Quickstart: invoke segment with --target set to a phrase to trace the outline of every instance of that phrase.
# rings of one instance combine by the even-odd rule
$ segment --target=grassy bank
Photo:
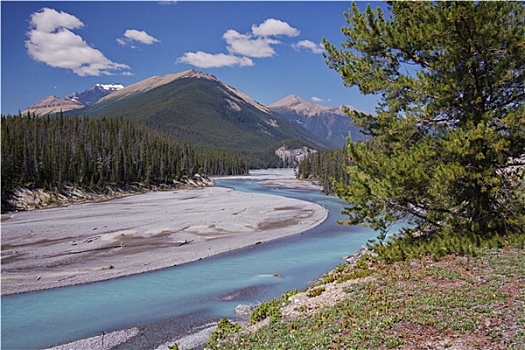
[[[307,290],[272,301],[263,306],[268,317],[251,318],[254,324],[241,330],[231,327],[208,343],[207,349],[525,349],[525,251],[522,246],[505,245],[501,247],[479,250],[475,256],[451,254],[437,258],[428,256],[389,263],[376,258],[370,259],[363,258],[354,266],[342,265]]]

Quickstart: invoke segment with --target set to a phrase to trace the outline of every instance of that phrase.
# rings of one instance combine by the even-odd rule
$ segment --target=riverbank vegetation
[[[249,165],[246,158],[211,149],[194,148],[160,132],[122,119],[105,119],[71,118],[60,115],[53,117],[37,117],[29,115],[2,116],[1,124],[2,150],[2,211],[9,208],[8,200],[16,186],[47,191],[60,191],[64,186],[104,192],[109,188],[148,188],[161,185],[172,187],[179,181],[190,178],[196,175],[244,175],[249,173]]]
[[[502,248],[478,248],[476,256],[468,255],[448,254],[437,260],[428,256],[388,263],[378,256],[364,255],[353,265],[342,265],[322,278],[320,282],[283,300],[279,298],[265,303],[271,306],[278,304],[277,309],[271,312],[272,318],[240,330],[231,326],[217,332],[207,345],[207,349],[411,349],[419,348],[486,349],[525,349],[525,298],[522,285],[525,280],[525,256],[523,234],[502,243]]]
[[[348,184],[350,183],[350,179],[348,173],[344,170],[346,166],[350,165],[346,148],[340,148],[342,149],[324,150],[311,154],[298,164],[297,171],[297,176],[299,179],[315,181],[319,183],[319,185],[323,187],[323,193],[331,195],[334,195],[333,182]]]

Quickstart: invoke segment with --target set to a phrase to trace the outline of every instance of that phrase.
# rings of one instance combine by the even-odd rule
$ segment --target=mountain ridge
[[[45,115],[55,113],[62,111],[64,112],[72,110],[79,109],[84,107],[84,105],[78,101],[68,98],[61,98],[54,95],[50,95],[38,101],[21,112],[23,116],[29,114],[27,113],[43,116],[41,115]]]
[[[121,84],[117,83],[109,84],[105,84],[97,83],[92,87],[80,93],[75,92],[67,96],[66,98],[76,100],[86,106],[90,105],[97,102],[102,98],[116,91],[123,89],[125,87]]]
[[[94,118],[107,117],[122,118],[158,129],[196,147],[215,147],[244,154],[256,152],[260,155],[263,150],[274,157],[273,152],[285,142],[300,141],[293,144],[315,148],[330,148],[334,146],[305,129],[301,125],[295,124],[231,86],[218,80],[215,76],[191,70],[161,77],[155,76],[136,83],[106,96],[93,105],[78,110],[70,111],[68,115],[84,115]]]
[[[25,115],[28,113],[39,115],[43,115],[80,109],[95,103],[103,97],[121,89],[125,87],[121,84],[116,83],[110,84],[103,84],[99,83],[79,93],[77,92],[72,93],[63,98],[58,97],[53,95],[45,97],[25,109],[21,114]]]
[[[132,84],[122,89],[107,96],[101,98],[98,102],[103,102],[112,99],[119,99],[137,93],[143,93],[164,85],[168,84],[176,80],[186,78],[202,78],[217,81],[217,78],[213,75],[200,72],[192,69],[181,72],[170,74],[163,76],[153,76]]]
[[[269,105],[268,104],[268,108],[276,110],[281,108],[285,108],[288,110],[293,110],[297,113],[305,117],[311,117],[326,114],[334,114],[342,116],[348,116],[343,111],[341,106],[324,106],[307,101],[294,94],[291,94],[280,100]],[[346,106],[351,110],[355,110],[354,106]]]
[[[251,148],[258,143],[268,145],[268,140],[302,139],[310,143],[312,147],[330,148],[343,146],[349,136],[354,140],[363,138],[358,129],[352,125],[350,118],[343,112],[342,106],[322,106],[302,99],[296,95],[290,95],[270,105],[263,105],[237,89],[219,80],[213,75],[191,69],[176,73],[150,77],[125,87],[120,84],[98,84],[81,93],[73,93],[62,99],[56,97],[43,99],[26,110],[42,115],[66,111],[68,115],[79,115],[115,117],[122,117],[147,124],[184,138],[188,141],[207,146],[227,146],[236,148],[241,145]],[[231,135],[224,135],[227,128],[238,131],[240,126],[242,137],[252,142],[233,142]],[[351,111],[356,109],[351,106],[347,106]],[[205,120],[205,115],[214,120]],[[218,132],[217,126],[225,129]],[[249,132],[258,134],[248,136]],[[198,114],[198,118],[191,117]]]
[[[343,110],[343,106],[322,106],[305,100],[293,94],[282,99],[267,106],[272,111],[282,115],[292,122],[301,125],[308,130],[339,148],[346,145],[348,136],[353,140],[363,140],[364,136],[358,127],[352,124],[352,120]],[[345,107],[351,111],[356,109],[349,105]]]

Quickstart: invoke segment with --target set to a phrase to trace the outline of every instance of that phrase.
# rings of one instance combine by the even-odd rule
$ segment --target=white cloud
[[[293,46],[291,47],[298,51],[302,49],[311,50],[312,53],[316,54],[320,54],[324,52],[324,48],[321,44],[317,44],[311,41],[307,40],[302,40],[298,42],[291,45]]]
[[[155,43],[160,41],[144,31],[140,31],[133,29],[129,29],[125,31],[123,38],[118,38],[117,41],[120,45],[124,46],[129,45],[133,47],[131,44],[133,41],[137,41],[143,44],[147,45],[151,45]]]
[[[234,30],[230,29],[224,33],[223,37],[227,44],[227,49],[230,54],[237,54],[251,57],[260,58],[271,57],[275,55],[275,51],[271,45],[278,44],[281,42],[265,37],[256,37],[246,34],[241,34]]]
[[[318,97],[314,96],[310,98],[312,99],[311,100],[315,102],[321,102],[324,100]]]
[[[271,18],[258,25],[252,25],[252,33],[242,34],[233,29],[229,29],[223,34],[223,38],[226,42],[229,55],[223,54],[211,54],[200,51],[196,52],[187,52],[181,57],[177,59],[177,63],[186,63],[203,68],[230,66],[238,65],[241,66],[253,66],[254,62],[249,58],[266,58],[275,56],[276,54],[273,46],[282,42],[271,37],[280,36],[286,36],[293,37],[299,35],[300,31],[292,27],[288,23]]]
[[[291,37],[299,36],[300,32],[298,29],[292,27],[287,23],[276,19],[270,18],[265,21],[261,24],[257,26],[255,25],[252,26],[252,31],[253,35],[258,36],[278,36],[283,35]]]
[[[74,16],[64,12],[58,12],[55,10],[47,8],[43,8],[38,12],[32,13],[30,22],[34,29],[39,31],[51,33],[52,32],[59,28],[64,28],[73,29],[82,28],[84,25],[79,19]]]
[[[31,27],[27,35],[29,39],[24,42],[30,57],[37,61],[43,62],[52,67],[59,68],[68,69],[80,76],[88,76],[111,75],[114,71],[130,69],[129,65],[113,62],[107,58],[98,50],[90,46],[78,35],[73,33],[71,30],[81,28],[85,25],[76,17],[67,13],[48,8],[44,8],[32,14],[30,20]]]
[[[206,68],[232,66],[238,65],[242,67],[243,66],[253,66],[253,61],[246,57],[239,57],[232,55],[227,55],[222,53],[218,54],[211,54],[200,51],[196,52],[187,52],[181,57],[177,59],[177,63],[183,63],[190,64],[197,67]]]

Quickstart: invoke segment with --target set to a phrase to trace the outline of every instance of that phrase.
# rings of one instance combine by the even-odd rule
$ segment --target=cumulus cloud
[[[239,57],[232,55],[227,55],[222,53],[218,54],[211,54],[200,51],[197,52],[187,52],[181,57],[177,59],[177,63],[183,63],[190,64],[197,67],[202,68],[208,68],[229,66],[233,66],[237,65],[242,66],[253,66],[253,61],[246,57]]]
[[[29,56],[37,61],[45,63],[51,67],[68,69],[80,76],[89,76],[112,75],[114,71],[131,69],[128,65],[114,62],[105,57],[100,51],[90,46],[78,35],[70,30],[81,28],[85,25],[76,17],[67,13],[48,8],[43,8],[39,11],[32,14],[30,20],[30,29],[27,33],[29,40],[25,41],[25,45]]]
[[[181,57],[177,59],[177,63],[187,63],[201,68],[218,67],[239,65],[240,66],[253,66],[254,62],[249,58],[266,58],[276,56],[274,45],[283,44],[274,37],[283,36],[294,37],[300,34],[299,30],[282,21],[271,18],[258,25],[253,25],[250,33],[243,34],[233,29],[229,29],[223,34],[223,38],[226,42],[229,55],[223,54],[211,54],[200,51],[196,52],[187,52]]]
[[[151,45],[155,43],[160,41],[147,33],[145,31],[141,31],[133,29],[129,29],[125,31],[123,38],[117,38],[117,42],[121,45],[124,46],[128,45],[132,46],[131,43],[135,41],[139,42],[146,45]]]
[[[264,21],[261,25],[252,25],[252,31],[253,35],[258,36],[280,36],[282,35],[292,37],[298,36],[301,32],[297,29],[292,27],[287,23],[276,19],[271,18]]]
[[[246,34],[241,34],[231,28],[223,34],[223,38],[227,43],[227,49],[230,54],[236,54],[250,57],[259,58],[271,57],[275,55],[275,52],[272,46],[274,44],[279,44],[280,41],[264,37],[256,37]]]
[[[316,54],[320,54],[324,52],[324,48],[321,44],[317,44],[311,41],[307,40],[302,40],[298,42],[293,44],[292,45],[292,49],[293,48],[297,51],[299,51],[303,49],[309,50],[313,53]]]
[[[311,100],[315,102],[321,102],[324,100],[318,97],[314,96],[310,98],[312,99]]]

